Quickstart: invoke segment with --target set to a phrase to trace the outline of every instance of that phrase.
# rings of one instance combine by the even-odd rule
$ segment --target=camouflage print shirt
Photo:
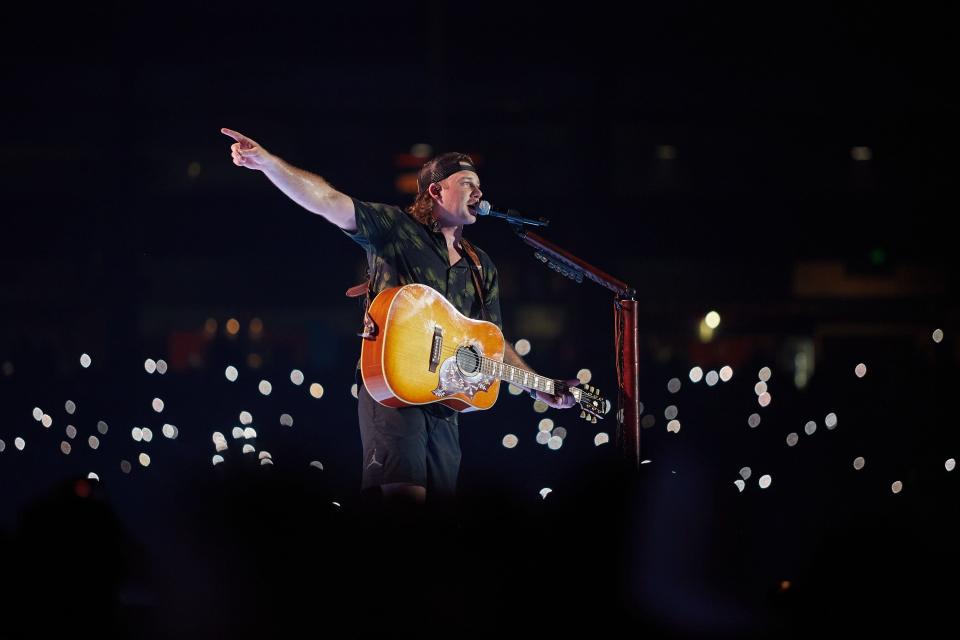
[[[487,317],[483,316],[466,254],[454,266],[449,264],[448,251],[445,236],[430,229],[396,206],[364,202],[354,199],[357,231],[346,234],[366,250],[369,270],[371,299],[384,288],[414,283],[425,284],[440,292],[462,313],[471,318],[488,320],[502,328],[497,270],[488,255],[474,245],[481,264],[481,278]]]

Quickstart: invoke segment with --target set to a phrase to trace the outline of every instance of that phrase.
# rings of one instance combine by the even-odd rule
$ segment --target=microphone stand
[[[618,383],[617,441],[625,461],[637,470],[640,462],[639,356],[636,291],[628,285],[534,233],[526,231],[522,225],[545,227],[550,223],[542,218],[536,221],[518,216],[516,212],[510,211],[506,214],[489,214],[507,220],[522,241],[535,249],[535,257],[552,269],[580,283],[586,277],[614,293],[615,346]]]

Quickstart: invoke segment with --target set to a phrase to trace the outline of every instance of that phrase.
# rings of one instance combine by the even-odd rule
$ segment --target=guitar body
[[[480,365],[481,359],[502,363],[504,352],[504,338],[499,328],[493,323],[471,319],[463,315],[437,291],[425,285],[412,284],[382,290],[374,299],[367,310],[374,327],[368,327],[362,343],[361,358],[361,371],[364,383],[371,396],[380,403],[389,407],[424,405],[439,402],[461,412],[488,409],[497,401],[500,380]]]

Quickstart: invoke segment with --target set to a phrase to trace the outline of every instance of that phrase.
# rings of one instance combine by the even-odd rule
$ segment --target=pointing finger
[[[221,128],[221,133],[230,137],[239,142],[249,141],[250,140],[243,135],[236,131],[226,128]]]

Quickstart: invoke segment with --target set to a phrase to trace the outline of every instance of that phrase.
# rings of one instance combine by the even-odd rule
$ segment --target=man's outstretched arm
[[[263,172],[272,183],[295,202],[311,212],[323,217],[342,229],[351,232],[356,231],[357,227],[353,202],[351,198],[336,190],[320,176],[290,165],[281,158],[269,152],[254,140],[234,130],[222,128],[221,132],[236,141],[231,146],[231,152],[234,164]]]

